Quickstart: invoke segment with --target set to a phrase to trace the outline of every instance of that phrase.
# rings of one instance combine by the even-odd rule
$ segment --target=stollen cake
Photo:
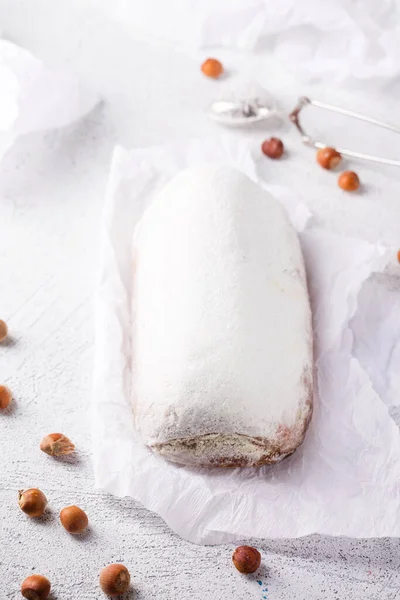
[[[143,440],[153,451],[176,463],[210,467],[252,467],[276,462],[293,453],[303,440],[312,414],[313,382],[313,340],[310,307],[302,252],[297,235],[283,207],[268,193],[240,172],[230,168],[206,165],[183,171],[158,192],[136,228],[133,244],[134,275],[132,316],[133,370],[133,402],[135,425]]]

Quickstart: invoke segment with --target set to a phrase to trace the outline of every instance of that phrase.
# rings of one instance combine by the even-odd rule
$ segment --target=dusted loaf
[[[158,193],[137,226],[134,239],[133,328],[133,402],[136,427],[145,443],[155,452],[176,463],[215,467],[254,466],[276,462],[294,452],[303,440],[312,412],[312,333],[310,308],[302,254],[297,235],[281,205],[269,194],[238,171],[224,167],[203,166],[182,171]]]

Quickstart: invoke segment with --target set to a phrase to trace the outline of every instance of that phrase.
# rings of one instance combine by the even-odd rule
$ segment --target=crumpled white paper
[[[101,277],[96,306],[96,329],[93,410],[93,448],[96,486],[118,496],[131,496],[159,515],[181,536],[195,543],[214,544],[247,537],[296,537],[314,533],[360,537],[400,536],[400,437],[398,429],[364,368],[352,352],[354,338],[349,324],[361,337],[369,320],[364,302],[358,306],[359,291],[372,272],[383,270],[389,259],[385,248],[357,239],[345,238],[308,225],[310,213],[292,192],[279,186],[266,186],[283,202],[299,232],[307,268],[315,331],[316,373],[319,397],[315,399],[315,413],[304,444],[293,456],[274,466],[255,469],[214,470],[192,469],[171,464],[147,450],[138,439],[134,429],[130,399],[130,363],[131,341],[130,310],[132,277],[131,244],[134,227],[155,191],[181,169],[193,164],[208,161],[235,166],[256,180],[255,166],[246,144],[222,136],[218,141],[206,143],[194,140],[176,145],[128,152],[118,147],[115,152],[103,220],[103,245]],[[379,350],[374,346],[366,357],[372,361]],[[397,326],[393,336],[398,342],[400,333]],[[388,310],[397,322],[399,316]],[[354,328],[357,318],[361,325]]]
[[[88,112],[95,105],[98,100],[94,94],[83,88],[73,76],[63,73],[54,73],[28,51],[9,41],[0,38],[0,160],[19,136],[35,131],[62,127],[76,120]]]
[[[251,49],[265,46],[291,69],[309,79],[316,79],[330,83],[344,81],[349,78],[364,80],[372,78],[383,81],[394,78],[400,74],[400,4],[395,0],[326,0],[322,2],[318,0],[278,0],[198,0],[188,3],[177,0],[148,0],[143,3],[133,3],[128,0],[116,0],[112,3],[106,2],[106,10],[127,26],[138,27],[150,34],[190,47],[224,46]]]
[[[383,401],[390,407],[400,406],[400,277],[396,275],[381,275],[377,274],[364,283],[358,299],[359,308],[350,324],[354,337],[353,348],[354,354],[368,374],[375,389]]]

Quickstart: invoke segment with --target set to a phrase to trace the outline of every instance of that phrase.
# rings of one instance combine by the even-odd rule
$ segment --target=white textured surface
[[[312,351],[311,316],[302,254],[296,233],[280,203],[246,176],[231,168],[206,166],[183,170],[157,194],[138,225],[134,242],[133,322],[133,399],[137,426],[145,442],[150,446],[212,434],[244,436],[241,441],[225,437],[199,455],[189,449],[158,448],[164,454],[170,452],[171,459],[184,462],[244,461],[254,465],[272,452],[271,460],[282,458],[298,446],[311,411]],[[248,438],[264,438],[262,446]]]
[[[188,47],[200,47],[221,46],[252,49],[266,47],[294,73],[301,72],[308,80],[341,83],[356,79],[374,79],[375,85],[384,85],[390,78],[394,83],[399,75],[398,61],[400,24],[399,20],[400,8],[397,0],[366,1],[350,0],[327,0],[322,4],[316,0],[280,0],[278,4],[267,0],[196,0],[192,2],[153,0],[134,4],[134,11],[130,0],[98,0],[106,11],[120,21],[127,29],[140,26],[146,31]]]
[[[111,149],[117,136],[125,143],[137,146],[195,133],[206,134],[216,130],[200,113],[214,95],[215,83],[198,78],[198,61],[129,37],[124,31],[96,14],[88,1],[0,0],[0,24],[5,34],[54,64],[69,66],[106,97],[106,104],[83,122],[59,132],[22,139],[0,167],[0,315],[9,322],[14,341],[0,350],[0,378],[14,390],[16,401],[11,413],[0,416],[0,446],[2,450],[0,473],[0,597],[19,598],[18,583],[34,569],[48,575],[54,583],[54,598],[101,599],[96,577],[101,566],[111,560],[123,561],[130,567],[139,600],[163,598],[185,600],[263,599],[262,589],[253,578],[245,579],[233,570],[230,563],[231,546],[209,548],[193,546],[172,535],[162,521],[129,500],[119,500],[93,491],[87,407],[91,384],[92,296],[96,266],[97,230]],[[384,600],[398,599],[400,556],[398,540],[357,541],[314,537],[303,540],[258,543],[264,557],[263,581],[268,582],[270,599],[373,598]],[[285,138],[291,158],[261,167],[278,182],[291,179],[318,217],[336,230],[359,234],[370,240],[384,240],[397,248],[400,238],[399,172],[363,165],[357,169],[366,184],[365,193],[348,197],[335,187],[335,175],[318,170],[308,149],[301,147],[294,132],[275,128],[273,132]],[[221,53],[228,66],[258,74],[289,108],[299,93],[310,92],[260,55],[252,59],[234,54]],[[398,121],[395,101],[387,96],[379,100],[371,90],[366,94],[317,90],[318,95],[349,105]],[[68,433],[81,450],[78,462],[55,463],[36,449],[42,435],[58,428]],[[48,494],[52,512],[44,522],[28,522],[16,506],[17,489],[36,484]],[[94,527],[86,539],[69,538],[57,525],[57,510],[73,501],[85,508]],[[351,133],[350,140],[363,147],[380,146],[379,135]],[[258,141],[267,135],[260,128],[250,134]],[[399,154],[399,142],[394,141],[387,151]],[[337,128],[336,135],[348,136],[345,127]]]

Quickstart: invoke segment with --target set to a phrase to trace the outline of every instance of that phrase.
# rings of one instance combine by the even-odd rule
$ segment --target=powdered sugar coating
[[[136,426],[145,443],[171,460],[191,464],[242,466],[274,462],[293,452],[303,439],[312,411],[312,344],[311,317],[302,255],[297,236],[284,210],[278,202],[240,172],[224,167],[203,166],[181,172],[157,195],[140,222],[134,239],[133,356],[133,397]]]

